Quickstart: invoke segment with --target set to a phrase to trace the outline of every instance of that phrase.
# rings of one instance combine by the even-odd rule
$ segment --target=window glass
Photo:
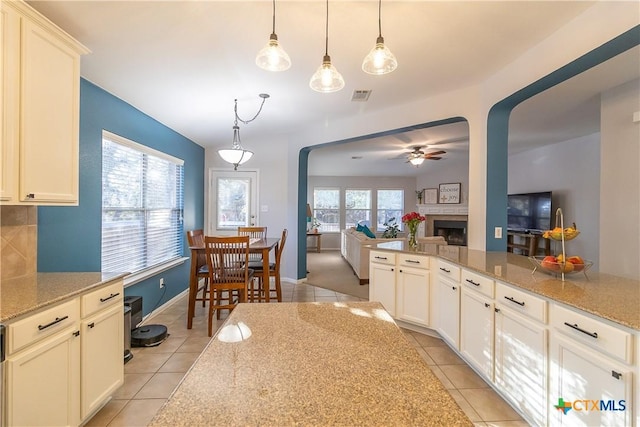
[[[346,228],[358,226],[357,224],[366,225],[371,229],[371,190],[363,190],[347,189],[345,193],[345,216]]]
[[[103,272],[126,272],[135,273],[182,256],[183,222],[183,161],[113,134],[103,131],[102,156],[102,224],[101,267]]]
[[[400,226],[400,230],[403,230],[403,225],[401,221],[404,207],[404,191],[402,190],[384,189],[386,190],[377,190],[377,220],[376,229],[382,231],[387,227],[383,223],[394,220]]]
[[[340,232],[340,190],[337,188],[314,188],[313,211],[313,218],[321,224],[318,227],[319,231],[324,232]]]

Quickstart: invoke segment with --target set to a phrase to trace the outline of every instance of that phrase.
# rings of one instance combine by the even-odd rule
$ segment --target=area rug
[[[369,285],[360,285],[359,280],[348,263],[341,255],[339,251],[324,251],[319,253],[310,251],[307,255],[307,283],[315,286],[364,299],[368,299],[369,293]]]

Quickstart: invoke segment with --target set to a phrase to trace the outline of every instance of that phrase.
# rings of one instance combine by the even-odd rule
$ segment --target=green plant
[[[311,226],[312,228],[316,228],[320,227],[321,223],[320,222],[317,218],[313,217],[311,219]]]
[[[382,224],[386,227],[382,235],[382,238],[396,238],[398,234],[399,228],[399,224],[396,223],[396,221],[395,217],[392,217]]]

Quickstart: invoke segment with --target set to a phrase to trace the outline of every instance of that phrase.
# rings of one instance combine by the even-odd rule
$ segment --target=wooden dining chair
[[[209,276],[205,253],[201,250],[197,250],[191,249],[191,263],[195,263],[195,269],[191,268],[195,273],[197,283],[195,301],[202,301],[203,308],[205,306],[209,293],[208,286]],[[189,247],[199,247],[204,248],[204,233],[202,229],[198,229],[194,230],[190,230],[186,232]],[[202,289],[202,296],[198,298],[197,293]],[[202,278],[203,285],[199,286]]]
[[[237,232],[239,236],[249,236],[250,239],[254,239],[256,238],[263,239],[267,238],[267,226],[239,226]],[[258,253],[250,253],[250,261],[262,261],[262,255]]]
[[[284,228],[280,241],[279,241],[274,263],[269,263],[269,270],[265,275],[262,262],[252,261],[249,263],[249,267],[254,271],[254,276],[258,282],[258,299],[262,300],[265,292],[275,292],[277,301],[282,302],[280,267],[283,252],[288,234],[288,230]],[[274,277],[275,289],[271,288],[270,277]]]
[[[224,309],[233,310],[238,302],[246,302],[249,282],[253,279],[253,270],[249,268],[249,236],[228,236],[222,237],[204,236],[206,259],[209,272],[209,288],[210,286],[208,321],[208,334],[212,337],[213,327],[213,314],[217,310],[217,318],[220,319],[220,311]],[[233,291],[238,291],[237,299]]]

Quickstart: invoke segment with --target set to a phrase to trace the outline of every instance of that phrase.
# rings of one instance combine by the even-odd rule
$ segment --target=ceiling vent
[[[354,102],[367,102],[372,91],[370,90],[354,90],[352,96],[351,101]]]

